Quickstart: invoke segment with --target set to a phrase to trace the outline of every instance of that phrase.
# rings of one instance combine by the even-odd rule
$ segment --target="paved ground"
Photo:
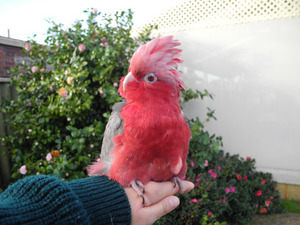
[[[300,214],[292,213],[286,213],[282,214],[278,214],[265,216],[266,215],[258,215],[254,216],[253,220],[251,224],[254,225],[300,225]]]

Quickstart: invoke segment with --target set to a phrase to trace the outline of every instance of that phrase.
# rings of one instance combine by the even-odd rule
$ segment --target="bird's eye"
[[[144,78],[144,81],[148,83],[153,83],[157,81],[157,77],[152,73],[147,74]]]

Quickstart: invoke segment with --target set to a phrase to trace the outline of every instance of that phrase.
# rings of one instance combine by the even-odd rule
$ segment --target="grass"
[[[295,201],[291,200],[282,200],[282,204],[285,209],[289,212],[300,214],[300,202]]]

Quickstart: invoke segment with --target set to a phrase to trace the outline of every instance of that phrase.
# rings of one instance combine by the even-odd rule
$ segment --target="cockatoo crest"
[[[181,78],[182,74],[178,71],[176,69],[179,63],[184,62],[178,58],[181,54],[182,49],[174,48],[182,43],[176,40],[173,40],[173,36],[165,36],[160,38],[157,38],[141,46],[134,54],[131,60],[129,70],[137,81],[141,80],[146,74],[152,73],[156,75],[158,81],[162,81],[174,87],[179,91],[182,87],[184,90],[184,84]],[[123,95],[123,90],[119,90],[122,97]]]

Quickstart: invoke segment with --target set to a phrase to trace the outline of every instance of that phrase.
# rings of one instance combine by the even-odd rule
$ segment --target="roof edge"
[[[25,41],[20,40],[6,37],[0,36],[0,44],[12,46],[17,47],[24,47],[25,43]]]

